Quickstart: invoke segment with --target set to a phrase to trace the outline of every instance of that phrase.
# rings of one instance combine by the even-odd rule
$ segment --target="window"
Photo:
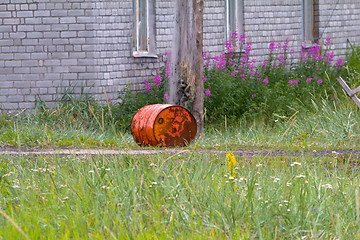
[[[243,6],[243,0],[225,0],[225,32],[226,36],[225,37],[226,41],[230,41],[231,40],[231,36],[233,32],[237,33],[239,35],[244,33],[244,27]]]
[[[305,44],[311,44],[317,41],[318,36],[318,32],[315,24],[317,23],[318,25],[318,21],[316,21],[316,17],[319,15],[314,13],[317,11],[318,13],[317,5],[315,4],[315,0],[303,0],[302,9],[303,16],[302,17],[303,20],[302,25],[302,30],[303,40]]]
[[[155,50],[155,39],[154,16],[154,0],[133,0],[133,11],[134,9],[133,16],[133,57],[156,57]]]

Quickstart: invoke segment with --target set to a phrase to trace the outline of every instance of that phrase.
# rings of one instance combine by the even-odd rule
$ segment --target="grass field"
[[[63,158],[55,156],[0,156],[0,236],[4,239],[149,239],[339,239],[358,239],[360,235],[359,203],[358,194],[360,181],[358,177],[359,169],[357,162],[349,157],[336,156],[327,158],[309,156],[291,157],[282,157],[256,156],[252,159],[235,157],[237,162],[231,169],[225,155],[207,154],[187,154],[181,155],[125,156],[110,156],[82,157],[70,156]]]
[[[250,121],[244,119],[230,123],[226,121],[206,127],[205,135],[192,143],[187,149],[198,150],[176,155],[163,154],[144,156],[121,155],[117,156],[70,156],[62,157],[55,155],[0,155],[0,239],[227,239],[360,239],[359,186],[359,159],[351,155],[320,157],[311,155],[291,156],[292,150],[305,150],[309,153],[319,149],[360,149],[360,118],[358,110],[352,101],[336,102],[314,102],[315,113],[298,112],[294,108],[291,118],[274,114],[272,118]],[[115,121],[105,121],[104,112],[96,116],[85,109],[69,110],[67,106],[29,114],[9,115],[0,115],[0,147],[37,148],[85,148],[130,149],[138,148],[126,127],[117,125]],[[226,155],[201,152],[201,149],[221,149],[227,152],[243,149],[280,149],[290,151],[290,156],[270,156],[256,155],[252,158],[235,156],[237,161],[230,164]]]

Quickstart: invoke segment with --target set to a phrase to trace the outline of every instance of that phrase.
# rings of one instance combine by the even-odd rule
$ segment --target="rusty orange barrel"
[[[195,138],[197,130],[197,126],[196,121],[192,114],[185,108],[180,106],[167,104],[156,104],[145,106],[138,110],[138,111],[133,117],[131,125],[131,132],[136,142],[142,146],[160,146],[165,147],[184,146],[190,143]]]

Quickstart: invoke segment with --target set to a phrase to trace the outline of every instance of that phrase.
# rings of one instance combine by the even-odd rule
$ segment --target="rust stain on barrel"
[[[148,105],[142,108],[134,115],[131,126],[131,131],[135,141],[140,145],[159,146],[165,147],[184,146],[190,143],[195,138],[197,130],[196,120],[186,108],[179,106],[167,104],[156,104],[152,105]]]

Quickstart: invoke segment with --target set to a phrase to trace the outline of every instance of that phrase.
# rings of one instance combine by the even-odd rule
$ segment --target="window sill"
[[[136,58],[158,58],[158,55],[157,54],[153,54],[146,52],[133,52],[133,57]]]
[[[304,49],[308,49],[317,45],[317,43],[315,42],[306,41],[302,42],[302,48]]]

